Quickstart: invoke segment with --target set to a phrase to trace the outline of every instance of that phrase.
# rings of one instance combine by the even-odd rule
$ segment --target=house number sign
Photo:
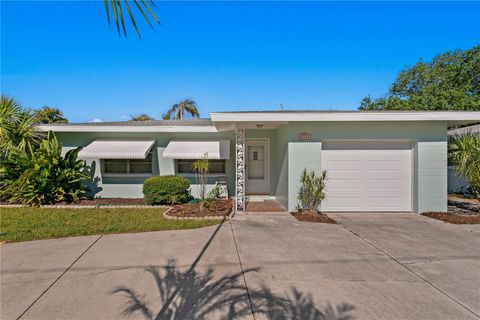
[[[310,141],[312,137],[311,133],[303,132],[299,134],[299,140],[304,141]]]

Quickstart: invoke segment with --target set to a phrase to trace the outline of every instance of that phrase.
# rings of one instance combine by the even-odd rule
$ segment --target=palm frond
[[[125,21],[125,14],[129,17],[132,25],[138,37],[141,38],[141,34],[136,21],[135,14],[130,5],[129,2],[133,2],[135,6],[149,26],[154,30],[154,25],[152,22],[159,24],[160,22],[154,11],[155,5],[153,1],[137,0],[104,0],[104,4],[106,12],[108,25],[111,23],[111,15],[113,18],[118,34],[127,37],[127,29]]]

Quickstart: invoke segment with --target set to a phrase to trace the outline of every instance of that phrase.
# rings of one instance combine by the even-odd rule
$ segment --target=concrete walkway
[[[125,317],[155,319],[263,319],[480,319],[480,226],[457,226],[411,214],[353,214],[331,215],[341,223],[334,225],[299,222],[287,213],[248,213],[237,215],[233,221],[217,226],[194,230],[170,231],[46,240],[0,245],[1,255],[1,319],[116,319]]]

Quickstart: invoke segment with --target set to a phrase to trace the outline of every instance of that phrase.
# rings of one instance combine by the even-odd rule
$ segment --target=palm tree
[[[0,104],[0,158],[7,158],[14,148],[21,151],[29,151],[38,144],[43,135],[41,132],[36,129],[35,124],[37,121],[35,114],[29,110],[24,110],[19,103],[12,98],[2,94]]]
[[[465,177],[470,186],[476,194],[477,197],[480,197],[480,133],[469,133],[451,138],[449,142],[449,158],[450,162],[456,165],[459,172],[461,174]]]
[[[68,121],[64,116],[62,110],[61,112],[58,108],[54,108],[47,106],[45,106],[40,109],[34,111],[35,115],[37,118],[38,123],[46,124],[53,123],[68,123]]]
[[[195,118],[199,118],[200,115],[196,104],[193,100],[187,99],[185,99],[176,104],[173,105],[167,112],[164,116],[164,120],[166,118],[176,120],[180,120],[185,118],[185,114],[189,114],[191,117]]]
[[[136,23],[135,17],[131,7],[136,7],[150,27],[154,30],[154,23],[159,25],[160,21],[152,10],[156,7],[155,6],[154,0],[103,0],[106,11],[108,23],[110,24],[110,19],[112,15],[118,34],[121,35],[127,36],[127,29],[125,25],[124,11],[126,11],[135,30],[139,38],[141,38],[140,32]],[[150,19],[150,17],[153,21],[153,24]]]

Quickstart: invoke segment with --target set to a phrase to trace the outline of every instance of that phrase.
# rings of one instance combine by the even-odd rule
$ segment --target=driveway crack
[[[49,291],[49,289],[53,287],[73,266],[79,259],[97,243],[103,236],[104,235],[101,235],[96,239],[78,256],[61,274],[43,291],[20,315],[17,319],[17,320],[23,317],[30,308],[45,294]]]
[[[374,244],[367,239],[364,238],[346,226],[342,224],[342,227],[369,245],[401,266],[417,277],[430,286],[439,292],[458,305],[462,307],[478,318],[480,318],[480,315],[447,293],[433,283],[416,272],[407,265],[403,263]]]
[[[250,294],[246,279],[245,272],[241,259],[239,252],[238,246],[235,235],[233,227],[232,220],[229,220],[229,222],[231,230],[237,256],[239,263],[246,292],[252,315],[252,317],[254,320],[256,319]]]

